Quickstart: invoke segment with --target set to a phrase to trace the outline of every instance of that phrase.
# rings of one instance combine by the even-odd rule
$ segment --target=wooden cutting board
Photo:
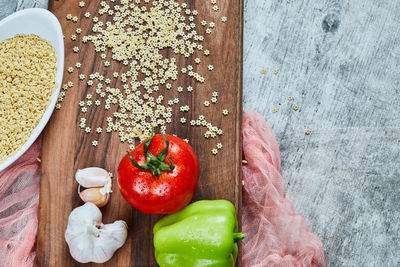
[[[65,64],[64,83],[72,81],[74,86],[67,91],[60,110],[55,111],[43,134],[42,164],[39,215],[39,227],[37,244],[38,266],[80,266],[70,255],[64,237],[68,216],[73,209],[83,204],[78,195],[74,174],[79,169],[91,166],[101,167],[113,173],[114,177],[120,160],[128,149],[128,144],[120,142],[118,133],[87,134],[79,127],[79,119],[85,116],[88,125],[93,128],[106,125],[105,119],[111,113],[100,108],[92,108],[85,114],[81,113],[78,104],[88,93],[96,89],[79,80],[78,75],[82,73],[88,75],[96,70],[104,69],[100,54],[95,52],[92,44],[82,45],[81,40],[71,41],[70,37],[78,27],[82,28],[82,32],[78,39],[90,32],[93,25],[92,19],[83,18],[85,12],[95,13],[101,1],[96,0],[86,1],[85,7],[79,8],[77,0],[49,0],[49,8],[60,20],[65,36]],[[167,132],[189,140],[199,158],[200,170],[199,184],[194,200],[207,199],[226,199],[232,201],[239,211],[241,200],[241,128],[242,96],[242,0],[217,0],[218,11],[213,11],[211,1],[199,0],[185,1],[191,9],[195,9],[199,11],[195,24],[203,19],[216,24],[211,34],[205,34],[204,47],[210,50],[211,54],[207,57],[199,53],[202,62],[197,67],[194,63],[194,56],[188,58],[178,57],[177,64],[179,69],[189,64],[196,66],[198,72],[206,77],[206,82],[201,84],[180,74],[173,84],[173,90],[159,89],[169,98],[178,96],[182,104],[188,104],[191,108],[186,117],[188,122],[202,114],[211,122],[223,130],[223,135],[210,140],[203,138],[206,128],[179,123],[182,113],[178,109],[173,111],[173,122],[167,126]],[[104,223],[109,223],[119,219],[125,220],[129,227],[129,234],[126,242],[104,266],[156,266],[152,241],[152,227],[161,216],[144,214],[130,207],[121,196],[115,178],[110,202],[102,210]],[[210,99],[213,91],[219,91],[218,103],[205,107],[202,102]],[[82,63],[81,69],[70,74],[66,71],[69,66],[74,66],[76,62]],[[193,93],[184,92],[178,93],[176,88],[180,85],[185,88],[190,85],[194,88]],[[217,143],[223,143],[223,149],[215,156],[210,153]],[[107,71],[108,75],[121,68],[119,64],[114,61]],[[78,16],[79,20],[76,24],[65,20],[68,13]],[[97,138],[100,144],[93,148],[91,141]],[[72,50],[74,46],[80,46],[80,52],[75,54]],[[229,109],[228,117],[222,115],[222,109]],[[220,22],[223,16],[227,16],[227,23]],[[215,66],[213,71],[207,70],[209,64]],[[122,87],[117,81],[112,87]]]

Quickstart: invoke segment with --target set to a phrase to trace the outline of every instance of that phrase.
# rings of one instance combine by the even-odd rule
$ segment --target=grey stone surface
[[[274,129],[281,150],[283,175],[288,185],[287,197],[291,200],[298,211],[304,214],[312,231],[321,237],[325,247],[325,254],[328,266],[400,266],[400,170],[400,23],[400,1],[342,1],[246,0],[245,4],[244,45],[244,107],[261,112]],[[296,112],[291,108],[295,103],[301,108]],[[313,131],[310,136],[305,135],[306,127]],[[272,72],[274,68],[280,70],[276,76]],[[288,95],[294,96],[294,101],[288,101]],[[263,67],[267,70],[266,74],[259,73]],[[277,107],[278,113],[270,112]]]
[[[28,8],[38,7],[41,8],[47,8],[48,6],[48,1],[46,0],[0,0],[0,19],[2,19],[13,12]]]
[[[400,1],[364,1],[316,0],[312,1],[276,0],[245,0],[244,19],[244,107],[261,112],[274,129],[281,149],[283,174],[288,186],[287,195],[298,211],[304,214],[313,232],[320,236],[325,246],[325,253],[328,266],[400,266],[400,101]],[[47,0],[0,0],[0,18],[19,9],[31,7],[47,7]],[[313,131],[310,137],[304,134],[306,127]],[[299,112],[292,109],[293,103],[299,105]],[[287,99],[290,94],[295,98],[292,102]],[[272,108],[278,108],[278,113],[271,113]],[[266,74],[259,73],[262,68],[267,70]],[[274,68],[279,70],[278,74],[271,73]]]

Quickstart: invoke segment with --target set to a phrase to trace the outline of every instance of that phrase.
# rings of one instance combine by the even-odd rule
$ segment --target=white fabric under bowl
[[[17,34],[34,34],[50,42],[56,51],[57,59],[57,72],[56,79],[57,87],[52,95],[51,102],[47,108],[42,118],[28,139],[19,150],[6,160],[0,163],[0,171],[4,170],[16,160],[30,147],[40,134],[50,118],[56,104],[63,78],[64,62],[64,43],[62,29],[58,19],[50,12],[44,9],[38,8],[32,8],[19,11],[7,17],[0,21],[0,42],[6,39],[14,37]]]

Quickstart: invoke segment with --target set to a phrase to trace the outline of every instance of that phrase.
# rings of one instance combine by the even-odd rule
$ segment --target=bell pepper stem
[[[233,233],[233,236],[234,242],[237,242],[241,240],[247,236],[243,233],[241,232],[237,233]]]

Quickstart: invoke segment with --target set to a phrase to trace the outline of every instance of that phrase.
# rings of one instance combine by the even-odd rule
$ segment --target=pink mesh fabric
[[[32,145],[28,151],[13,164],[5,170],[0,173],[0,267],[22,267],[35,265],[35,259],[36,255],[35,248],[35,243],[38,224],[37,213],[38,209],[40,164],[37,160],[40,154],[41,148],[41,137]]]
[[[326,266],[323,251],[323,245],[319,238],[310,232],[302,215],[295,211],[292,204],[285,197],[286,187],[281,174],[281,162],[279,148],[271,128],[266,123],[262,116],[256,112],[244,111],[243,116],[243,150],[244,156],[248,163],[242,167],[244,183],[243,196],[242,231],[248,236],[242,241],[241,256],[241,266],[251,267],[272,266],[286,267],[293,266]]]

